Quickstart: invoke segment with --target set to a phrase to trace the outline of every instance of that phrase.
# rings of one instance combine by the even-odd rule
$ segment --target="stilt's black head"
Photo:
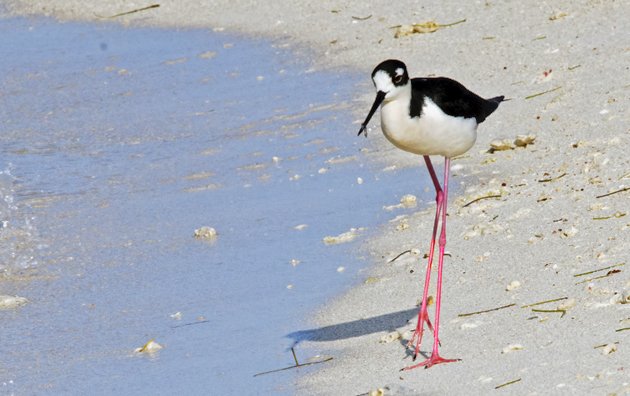
[[[380,105],[385,99],[396,95],[400,88],[406,86],[409,82],[409,76],[405,64],[398,60],[390,59],[380,63],[373,71],[371,76],[377,92],[376,98],[366,119],[360,129],[358,135],[361,135],[364,131],[367,138],[367,133],[366,128],[373,115]]]
[[[407,84],[409,80],[409,76],[407,70],[406,65],[401,61],[393,59],[389,59],[382,62],[376,66],[372,73],[372,79],[378,91],[379,90],[384,90],[388,88],[390,83],[395,87],[403,86]]]

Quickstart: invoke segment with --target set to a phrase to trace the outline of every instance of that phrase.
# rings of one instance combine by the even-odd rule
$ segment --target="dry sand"
[[[272,37],[291,44],[303,56],[312,56],[315,67],[351,67],[366,73],[364,90],[357,92],[357,122],[363,119],[373,96],[369,74],[375,64],[391,56],[405,61],[412,75],[448,75],[485,97],[503,94],[511,98],[479,128],[478,144],[465,156],[454,161],[452,185],[461,185],[459,197],[452,195],[449,206],[449,236],[445,266],[441,337],[443,356],[462,358],[461,362],[401,373],[397,370],[411,362],[400,340],[381,344],[383,335],[398,330],[406,340],[415,324],[415,303],[420,297],[425,261],[407,253],[392,263],[387,260],[412,247],[427,250],[433,216],[433,206],[386,224],[378,237],[363,244],[376,265],[364,277],[370,281],[355,288],[320,311],[303,345],[335,357],[298,383],[299,394],[360,394],[383,387],[386,394],[485,394],[498,391],[514,394],[630,394],[630,304],[620,304],[630,291],[630,162],[627,153],[630,142],[628,102],[630,94],[630,31],[627,20],[630,2],[598,0],[541,2],[457,1],[429,1],[420,6],[414,1],[345,4],[337,1],[254,2],[229,0],[185,2],[160,1],[160,7],[117,18],[122,23],[148,25],[209,27]],[[152,4],[121,1],[90,3],[70,0],[6,2],[12,14],[52,15],[61,19],[99,20],[94,15],[112,15]],[[385,165],[419,163],[422,159],[390,149],[379,135],[378,118],[372,121],[369,148]],[[431,33],[394,38],[395,25],[427,22],[450,23],[465,19],[463,23]],[[488,153],[491,140],[513,139],[519,134],[536,134],[535,143],[525,148]],[[506,309],[464,317],[457,315],[506,305],[516,304]],[[521,306],[566,296],[565,300],[527,308]],[[421,188],[415,180],[408,181],[410,194]],[[566,314],[533,310],[555,310],[563,303]],[[626,264],[581,276],[575,275],[619,264]],[[485,195],[501,195],[495,198],[466,203]],[[511,282],[520,281],[520,287],[506,290]],[[430,351],[430,336],[421,350]],[[397,177],[395,171],[379,177]],[[358,122],[347,133],[356,133]],[[519,380],[496,390],[498,385]]]

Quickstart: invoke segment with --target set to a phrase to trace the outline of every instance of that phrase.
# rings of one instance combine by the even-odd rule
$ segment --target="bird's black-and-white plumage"
[[[485,120],[505,98],[500,96],[489,99],[484,99],[467,89],[457,81],[444,77],[410,79],[405,64],[397,60],[387,60],[377,65],[372,74],[372,79],[377,90],[377,97],[368,116],[362,126],[359,134],[365,131],[368,123],[375,111],[381,106],[381,126],[384,134],[389,141],[402,150],[423,155],[440,155],[450,158],[462,154],[470,149],[475,142],[477,125]]]
[[[422,303],[419,310],[416,328],[407,345],[414,346],[413,360],[419,355],[425,324],[434,332],[433,350],[429,358],[421,362],[404,368],[408,370],[423,366],[430,367],[436,364],[454,362],[460,359],[444,359],[439,353],[440,342],[439,335],[442,277],[445,251],[449,176],[451,158],[464,153],[472,147],[476,139],[477,126],[496,110],[500,102],[504,100],[503,96],[488,99],[484,99],[473,93],[454,80],[442,77],[434,78],[418,78],[410,79],[405,64],[397,60],[386,60],[378,65],[371,75],[378,94],[370,111],[359,132],[367,134],[366,127],[376,110],[381,106],[381,126],[385,137],[402,150],[422,155],[426,164],[436,191],[436,209],[424,286]],[[441,232],[438,241],[438,269],[434,326],[429,319],[428,304],[428,294],[438,226]],[[445,156],[443,180],[441,186],[430,158],[431,154]]]

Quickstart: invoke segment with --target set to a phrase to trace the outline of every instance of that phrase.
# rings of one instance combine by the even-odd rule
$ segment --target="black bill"
[[[365,133],[365,137],[367,138],[367,132],[366,128],[370,120],[384,99],[386,95],[386,93],[382,91],[378,91],[375,100],[369,113],[367,117],[363,123],[362,124],[357,136],[362,135],[360,134]]]

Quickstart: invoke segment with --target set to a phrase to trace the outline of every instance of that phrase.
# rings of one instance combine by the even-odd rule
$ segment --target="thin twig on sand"
[[[519,378],[499,385],[495,386],[495,389],[499,389],[506,386],[516,383],[521,381],[521,378]]]
[[[592,281],[602,279],[613,275],[618,273],[622,272],[622,271],[618,269],[614,269],[609,271],[604,275],[586,279],[582,281],[574,283],[576,284],[576,285],[589,282]]]
[[[388,261],[388,264],[393,262],[405,254],[410,253],[413,251],[410,249],[407,250],[402,252],[395,257]]]
[[[496,198],[500,198],[503,196],[500,194],[492,194],[494,195],[489,195],[480,197],[469,202],[463,205],[462,207],[467,207],[472,204],[476,202],[480,201],[484,199]]]
[[[624,264],[626,263],[621,263],[617,264],[601,268],[590,271],[577,274],[573,275],[574,277],[578,277],[595,273],[596,272],[602,271],[617,267],[626,265]]]
[[[604,194],[594,197],[597,198],[597,199],[609,196],[615,194],[630,190],[630,187],[627,187],[617,190]]]
[[[534,98],[545,94],[553,92],[560,89],[562,87],[560,86],[559,86],[552,89],[545,91],[533,94],[525,97],[526,100]]]
[[[514,303],[510,304],[491,309],[473,312],[470,313],[458,314],[458,317],[465,317],[474,315],[479,314],[491,312],[511,307],[516,305],[517,304]]]
[[[553,299],[534,303],[522,306],[520,307],[523,308],[527,308],[531,307],[548,303],[560,301],[568,299],[568,297],[563,297],[559,298]]]
[[[160,7],[160,5],[158,4],[154,4],[149,6],[121,13],[110,16],[103,16],[95,15],[99,18],[104,19],[110,19],[135,13],[142,11],[143,11]]]
[[[561,313],[561,316],[559,317],[563,318],[565,316],[566,312],[566,310],[562,309],[544,310],[546,309],[532,309],[532,312],[547,313]]]
[[[333,359],[333,357],[329,357],[322,360],[315,361],[306,363],[299,363],[294,349],[295,348],[291,347],[292,354],[295,362],[295,365],[290,366],[282,368],[258,373],[253,375],[254,377],[277,372],[283,371],[295,368],[303,367],[316,364],[327,362]]]

